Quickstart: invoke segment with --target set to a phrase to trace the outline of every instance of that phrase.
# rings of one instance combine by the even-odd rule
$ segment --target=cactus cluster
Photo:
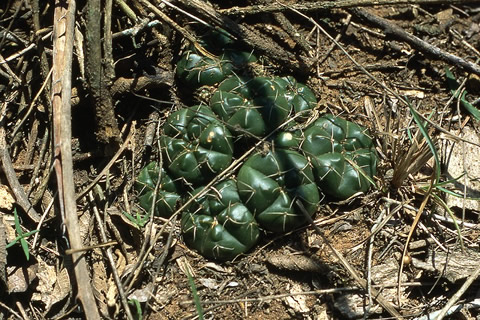
[[[346,199],[357,193],[367,191],[375,174],[377,157],[372,141],[365,128],[336,116],[327,114],[306,125],[301,123],[308,119],[318,100],[311,90],[291,77],[248,77],[239,75],[242,66],[256,59],[249,53],[235,50],[234,44],[222,33],[208,39],[203,44],[208,51],[215,51],[216,58],[207,57],[193,48],[184,53],[177,66],[177,76],[180,82],[194,90],[204,86],[215,85],[208,103],[181,109],[169,115],[163,127],[163,134],[160,139],[162,151],[163,168],[156,163],[151,163],[141,170],[135,184],[139,205],[149,213],[155,197],[155,215],[169,217],[182,203],[190,203],[182,213],[181,224],[185,243],[206,257],[223,260],[230,260],[252,248],[258,240],[261,229],[276,232],[288,232],[304,224],[306,220],[303,208],[310,216],[315,213],[324,194],[337,199]],[[230,179],[218,182],[205,191],[205,186],[229,166],[234,158],[246,150],[245,146],[265,139],[264,147],[252,153]]]

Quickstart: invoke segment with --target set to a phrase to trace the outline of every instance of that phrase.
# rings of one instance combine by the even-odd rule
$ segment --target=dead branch
[[[6,136],[4,124],[4,117],[0,117],[0,159],[2,168],[11,189],[16,199],[16,201],[24,211],[34,222],[38,223],[40,216],[33,207],[26,194],[25,191],[19,182],[13,167],[6,141]]]
[[[387,35],[390,34],[406,42],[418,50],[425,53],[430,54],[437,58],[455,66],[459,66],[469,72],[472,72],[480,75],[480,66],[457,56],[444,51],[437,47],[428,43],[417,37],[407,32],[402,28],[391,22],[375,15],[364,9],[357,8],[353,8],[349,10],[355,15],[382,28]]]
[[[257,51],[286,67],[296,72],[306,73],[313,61],[307,57],[301,57],[302,63],[308,61],[308,65],[302,65],[298,60],[297,56],[286,50],[264,35],[237,23],[226,16],[216,11],[212,6],[205,2],[197,0],[187,0],[182,3],[193,10],[209,23],[224,29]]]
[[[61,214],[63,220],[67,228],[69,240],[72,249],[81,249],[83,245],[80,235],[78,219],[76,211],[76,203],[71,146],[72,135],[71,130],[71,90],[72,68],[73,45],[76,5],[75,0],[70,0],[67,7],[64,1],[58,0],[55,3],[54,20],[52,91],[52,96],[55,157],[55,168],[57,176]],[[100,319],[98,311],[90,282],[90,277],[84,255],[78,252],[72,254],[73,265],[78,287],[78,297],[82,304],[87,319]]]
[[[278,2],[266,5],[257,5],[241,7],[236,6],[228,9],[219,10],[220,13],[227,15],[240,15],[255,14],[271,12],[279,12],[286,11],[290,9],[294,9],[301,12],[320,11],[326,11],[338,8],[348,8],[365,7],[379,5],[390,5],[413,4],[448,4],[471,3],[478,3],[478,0],[400,0],[342,0],[338,1],[314,1],[306,3],[300,3],[285,5]]]
[[[108,68],[104,68],[103,62],[101,39],[101,17],[102,13],[100,1],[95,0],[87,1],[85,38],[86,42],[86,75],[89,91],[95,111],[96,133],[97,140],[104,145],[110,145],[113,149],[117,149],[120,142],[120,133],[114,111],[112,99],[108,86],[108,77],[112,71]],[[110,61],[111,54],[105,54],[105,58]],[[106,45],[106,49],[111,49],[111,45]],[[108,40],[111,41],[111,36]],[[107,150],[107,152],[114,150]]]
[[[159,72],[154,76],[141,76],[137,78],[130,78],[118,77],[116,81],[113,84],[111,90],[112,96],[116,96],[131,92],[138,92],[149,88],[168,87],[172,86],[174,82],[174,78],[172,72],[163,70],[159,70]]]

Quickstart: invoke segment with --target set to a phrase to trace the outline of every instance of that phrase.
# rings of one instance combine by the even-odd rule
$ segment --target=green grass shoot
[[[430,137],[426,128],[421,118],[418,114],[416,110],[414,108],[409,102],[408,106],[413,117],[415,121],[418,126],[421,133],[425,139],[434,157],[435,165],[435,177],[434,184],[438,183],[441,175],[441,168],[440,161],[435,144],[434,143]]]
[[[135,319],[136,320],[142,320],[143,318],[142,314],[142,310],[140,302],[136,299],[129,299],[128,304],[129,304],[135,307],[135,312],[133,316]]]
[[[200,299],[198,295],[197,289],[193,279],[192,275],[191,275],[188,267],[185,267],[186,273],[191,290],[193,298],[197,312],[199,320],[204,320],[204,314]]]
[[[123,211],[122,213],[139,229],[143,228],[149,219],[149,215],[144,215],[137,213],[136,212],[135,216],[132,215],[127,212]]]
[[[446,77],[447,79],[447,83],[450,89],[452,94],[455,98],[459,99],[462,105],[476,120],[480,120],[480,110],[479,110],[466,100],[466,96],[467,92],[465,89],[461,95],[461,97],[459,91],[460,85],[457,81],[455,77],[448,67],[446,67],[445,70]]]
[[[34,234],[38,232],[40,230],[35,230],[25,233],[23,233],[18,216],[16,208],[14,208],[14,219],[17,236],[14,240],[7,244],[6,247],[7,249],[15,244],[16,244],[19,240],[25,255],[25,256],[28,262],[30,254],[29,251],[28,243],[25,239]]]

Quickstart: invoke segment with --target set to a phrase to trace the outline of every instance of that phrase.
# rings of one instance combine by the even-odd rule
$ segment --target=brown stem
[[[20,184],[18,180],[12,164],[7,145],[6,141],[4,123],[3,125],[4,120],[0,120],[0,159],[3,171],[6,176],[7,180],[12,191],[16,199],[16,201],[29,217],[36,223],[40,220],[40,216],[33,207],[28,198],[23,188]]]
[[[86,41],[86,75],[90,96],[95,109],[96,135],[98,141],[103,144],[117,149],[120,142],[120,133],[114,111],[111,94],[108,88],[108,78],[105,77],[105,71],[102,65],[101,25],[101,1],[97,0],[89,0],[87,3],[85,39]],[[114,150],[108,150],[108,154]]]

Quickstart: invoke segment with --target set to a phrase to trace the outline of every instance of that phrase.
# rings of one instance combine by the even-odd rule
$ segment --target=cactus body
[[[207,32],[198,42],[205,50],[191,46],[180,59],[177,65],[176,74],[181,83],[203,101],[209,100],[209,106],[201,105],[178,110],[168,117],[160,141],[163,157],[163,170],[154,163],[150,164],[141,171],[135,184],[140,205],[148,212],[152,206],[155,186],[160,173],[160,188],[156,195],[155,214],[168,218],[181,203],[190,203],[182,213],[181,226],[185,243],[206,257],[221,260],[231,260],[252,248],[258,241],[260,228],[275,232],[287,232],[301,226],[307,221],[305,214],[313,215],[318,208],[322,192],[338,199],[346,199],[359,192],[367,191],[376,172],[377,156],[371,139],[361,126],[332,115],[325,115],[309,125],[304,124],[318,103],[312,90],[292,77],[245,77],[241,67],[257,60],[251,53],[239,50],[239,45],[229,33],[221,29]],[[218,183],[205,192],[204,187],[231,164],[234,152],[232,132],[235,136],[236,156],[253,142],[262,141],[264,148],[250,155],[237,172],[231,172],[236,178]]]
[[[181,200],[180,189],[176,182],[155,162],[152,162],[142,169],[135,182],[135,189],[138,194],[138,201],[141,207],[149,214],[152,207],[155,189],[159,176],[160,178],[160,183],[156,197],[154,212],[155,215],[167,218],[170,217],[177,207]]]
[[[227,180],[214,186],[212,190],[195,201],[183,215],[181,223],[185,242],[203,255],[212,258],[223,260],[230,260],[247,251],[258,242],[259,232],[258,225],[250,211],[240,201],[235,181],[231,180]],[[193,194],[199,193],[202,189],[201,187],[193,192]]]
[[[178,62],[176,72],[178,78],[185,84],[194,89],[204,85],[213,85],[219,83],[231,74],[233,66],[229,61],[224,59],[223,56],[215,59],[203,56],[192,51],[187,51]]]
[[[205,106],[196,106],[180,110],[170,115],[164,128],[165,135],[161,139],[161,144],[165,155],[164,160],[170,173],[177,178],[182,178],[195,185],[203,183],[226,168],[230,164],[232,159],[233,147],[231,135],[228,129],[216,118],[211,110]]]
[[[290,150],[270,150],[265,153],[256,153],[249,158],[240,169],[237,179],[238,190],[243,202],[252,212],[260,225],[271,231],[278,232],[287,232],[305,223],[306,219],[303,214],[298,208],[296,201],[300,201],[310,215],[316,211],[320,198],[315,182],[312,169],[307,159],[297,152]]]
[[[304,85],[299,83],[292,77],[256,77],[252,79],[247,79],[240,77],[232,76],[223,81],[213,95],[210,101],[211,108],[222,120],[226,121],[233,132],[238,135],[250,135],[261,137],[276,129],[295,113],[299,113],[296,120],[303,121],[309,116],[309,112],[316,104],[316,99],[312,91]]]
[[[327,194],[338,199],[346,199],[358,192],[365,192],[370,187],[370,183],[366,177],[372,178],[376,172],[377,156],[371,138],[366,134],[366,129],[356,124],[332,115],[325,115],[317,120],[304,131],[301,148],[306,155],[311,158],[318,184],[322,191]]]

